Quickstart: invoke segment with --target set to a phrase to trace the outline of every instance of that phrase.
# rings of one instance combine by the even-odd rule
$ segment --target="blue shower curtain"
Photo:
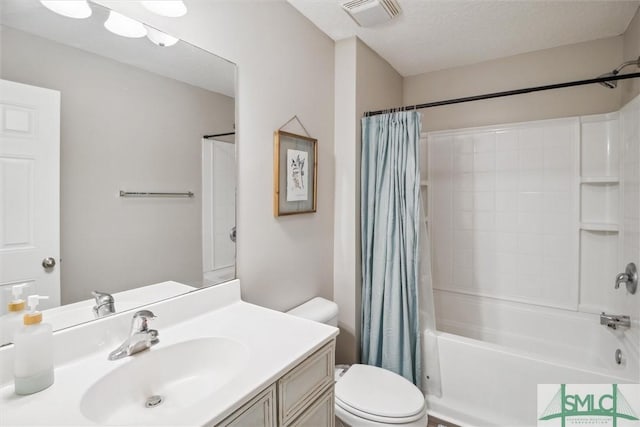
[[[362,363],[383,367],[403,376],[418,386],[421,380],[421,354],[418,298],[419,278],[420,185],[419,164],[419,142],[421,126],[421,114],[415,111],[391,113],[362,118],[361,210],[362,280]]]

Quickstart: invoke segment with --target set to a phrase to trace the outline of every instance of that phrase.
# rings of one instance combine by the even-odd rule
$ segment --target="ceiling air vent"
[[[341,0],[341,6],[357,24],[363,27],[368,27],[377,25],[389,21],[400,14],[401,10],[396,0]]]

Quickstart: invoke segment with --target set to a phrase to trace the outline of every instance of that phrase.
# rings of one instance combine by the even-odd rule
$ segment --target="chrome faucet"
[[[630,316],[624,315],[612,315],[602,312],[600,316],[600,324],[605,325],[610,328],[615,330],[619,327],[623,327],[628,328],[631,326],[630,320]]]
[[[96,304],[93,308],[93,311],[96,318],[99,318],[111,314],[115,313],[115,304],[114,299],[112,295],[104,292],[96,291],[92,291],[92,294],[95,299]]]
[[[117,348],[108,355],[108,360],[117,360],[148,349],[159,342],[158,331],[153,329],[148,329],[148,322],[156,317],[150,310],[140,310],[135,313],[132,320],[130,334],[128,338]]]

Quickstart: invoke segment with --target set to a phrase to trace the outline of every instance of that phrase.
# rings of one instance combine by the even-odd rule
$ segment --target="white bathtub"
[[[437,322],[438,326],[437,339],[440,364],[442,396],[427,395],[430,414],[466,426],[536,426],[537,384],[610,383],[640,383],[640,351],[637,318],[631,329],[614,331],[599,324],[599,315],[551,309],[488,299],[482,301],[460,294],[436,291]],[[623,353],[623,363],[617,365],[614,355],[617,348]]]

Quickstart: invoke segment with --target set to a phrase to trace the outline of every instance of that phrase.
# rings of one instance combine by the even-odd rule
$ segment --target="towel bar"
[[[120,190],[119,194],[121,198],[122,197],[187,197],[189,198],[194,197],[194,193],[190,191],[186,192],[131,192]]]

